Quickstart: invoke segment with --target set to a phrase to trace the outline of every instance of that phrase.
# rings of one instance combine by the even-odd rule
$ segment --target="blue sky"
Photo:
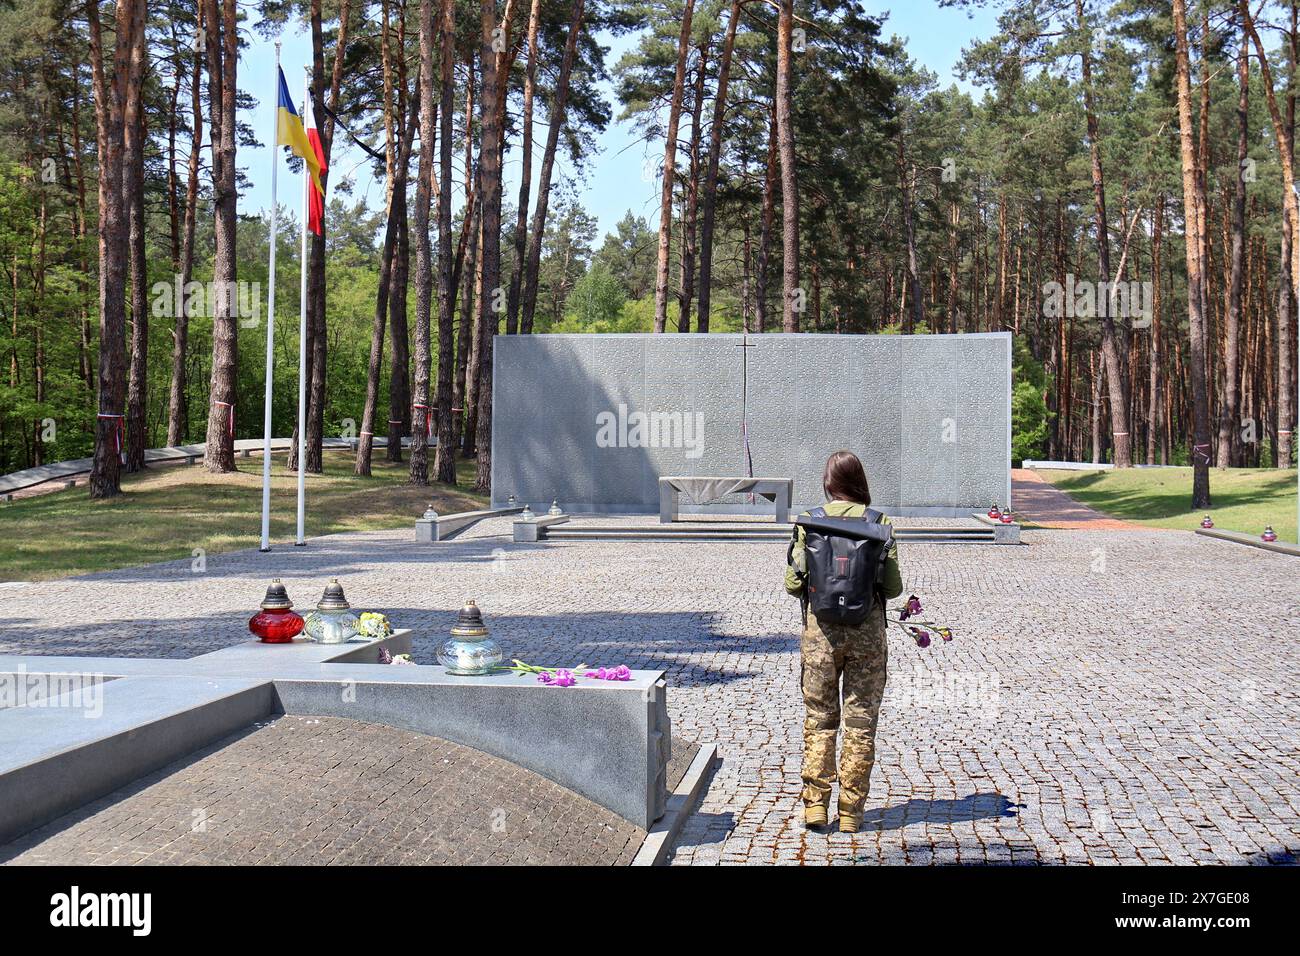
[[[614,121],[598,139],[600,155],[589,164],[585,183],[579,189],[581,204],[599,220],[601,235],[611,230],[630,208],[655,226],[657,222],[657,185],[642,174],[646,161],[661,163],[662,143],[638,143],[631,125]],[[963,48],[975,39],[990,36],[996,29],[996,14],[986,9],[973,12],[940,8],[936,0],[900,0],[895,4],[867,0],[865,7],[875,15],[889,13],[884,32],[905,37],[912,58],[938,75],[941,86],[957,81],[952,72]],[[269,144],[274,120],[274,43],[257,38],[242,54],[239,66],[240,86],[258,98],[258,106],[240,117],[252,125],[264,146],[240,149],[239,162],[251,182],[240,198],[240,211],[248,215],[271,205]],[[372,176],[363,153],[336,133],[331,182],[338,182],[340,176],[352,178],[355,196],[366,196],[374,209],[383,202],[383,183]],[[282,37],[282,63],[290,90],[300,99],[303,86],[303,65],[310,61],[310,39],[305,31]],[[279,177],[279,202],[295,209],[300,205],[301,183],[282,165]],[[508,197],[517,191],[518,157],[507,152],[506,171]],[[630,36],[606,40],[612,45],[607,61],[611,64],[637,40]],[[537,117],[536,136],[545,137],[544,116]],[[562,167],[556,171],[554,181],[559,183],[572,174]]]

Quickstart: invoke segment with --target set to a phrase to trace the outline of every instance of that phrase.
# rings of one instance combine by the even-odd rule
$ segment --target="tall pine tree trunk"
[[[559,134],[564,123],[571,73],[576,54],[577,41],[585,19],[585,0],[574,0],[568,34],[550,112],[547,138],[539,178],[537,204],[534,214],[526,258],[521,308],[520,332],[527,334],[532,331],[536,305],[541,250],[546,224],[551,180]]]
[[[1110,425],[1115,450],[1114,463],[1117,468],[1131,467],[1131,439],[1128,414],[1127,375],[1112,307],[1115,301],[1112,296],[1106,303],[1102,317],[1102,357],[1105,365],[1110,411]],[[1105,281],[1117,281],[1119,277],[1111,275],[1108,228],[1099,126],[1093,91],[1091,40],[1082,52],[1081,74],[1091,166],[1098,259],[1100,278]],[[1089,26],[1085,18],[1082,0],[1074,0],[1079,28],[1090,39]],[[1123,335],[1128,336],[1126,323]]]
[[[710,325],[712,278],[712,262],[716,209],[717,183],[730,71],[742,0],[732,0],[727,30],[721,56],[715,96],[703,197],[702,219],[700,236],[699,307],[698,332],[707,333]],[[744,226],[745,232],[742,295],[742,327],[749,332],[750,239],[748,219]]]
[[[1237,439],[1240,415],[1239,364],[1240,331],[1242,311],[1245,256],[1245,239],[1244,235],[1246,198],[1245,168],[1249,139],[1249,37],[1243,36],[1238,55],[1238,78],[1239,86],[1237,159],[1231,217],[1230,275],[1224,333],[1225,342],[1223,350],[1224,388],[1220,409],[1217,464],[1222,469],[1238,463],[1238,444]]]
[[[203,10],[201,5],[198,11],[193,65],[191,76],[191,134],[178,279],[181,291],[181,306],[176,316],[173,334],[172,369],[169,395],[167,444],[173,447],[188,440],[188,398],[187,393],[189,298],[184,292],[192,276],[198,197],[199,171],[203,124],[201,89]]]
[[[1152,224],[1152,280],[1153,290],[1151,338],[1149,353],[1149,384],[1148,393],[1146,464],[1154,466],[1157,462],[1157,443],[1160,423],[1162,362],[1162,287],[1161,274],[1165,198],[1162,194],[1157,197]]]
[[[107,74],[97,0],[87,3],[94,89],[99,180],[99,296],[100,324],[98,401],[93,462],[89,485],[91,498],[107,498],[119,494],[125,390],[125,310],[127,214],[123,201],[123,140],[127,101],[140,98],[139,83],[132,84],[129,68],[134,28],[143,29],[143,0],[119,0],[116,9],[115,49],[111,62],[112,77]]]
[[[420,98],[424,107],[419,111],[420,146],[414,216],[416,259],[416,297],[412,401],[413,405],[409,481],[416,486],[427,486],[429,482],[427,441],[431,363],[430,328],[432,309],[432,251],[429,236],[429,218],[432,187],[435,108],[433,92],[434,49],[433,0],[420,0],[419,17],[419,72]],[[442,92],[445,137],[449,108],[449,92],[444,88]],[[441,0],[444,16],[455,0]],[[444,82],[446,78],[446,65],[444,61]],[[440,219],[443,204],[440,200]],[[448,147],[444,138],[443,149]]]
[[[482,291],[480,258],[481,248],[481,223],[477,198],[471,219],[472,231],[463,273],[461,299],[461,324],[469,336],[463,392],[464,421],[461,454],[464,458],[476,457],[479,365],[484,327],[477,320],[477,304]]]
[[[397,171],[401,186],[394,190],[393,212],[398,222],[397,244],[391,278],[389,299],[391,338],[386,460],[394,464],[402,462],[402,439],[409,434],[410,396],[410,366],[407,306],[410,266],[408,203],[407,191],[410,157],[421,104],[418,83],[409,97],[410,114],[400,128],[402,144]],[[408,105],[406,57],[397,56],[398,95],[397,100],[399,118]],[[406,6],[403,5],[398,27],[397,49],[403,52],[406,47]],[[437,109],[431,102],[427,108]]]
[[[1188,288],[1190,355],[1193,416],[1193,482],[1192,509],[1201,509],[1210,507],[1209,469],[1210,461],[1210,426],[1204,355],[1204,299],[1196,290],[1202,289],[1203,275],[1202,246],[1198,228],[1197,161],[1194,148],[1189,56],[1185,0],[1173,0],[1173,15],[1176,45],[1175,56],[1180,149],[1186,229],[1186,265]]]
[[[783,300],[783,332],[799,332],[804,293],[799,286],[800,263],[799,252],[799,200],[793,122],[793,50],[793,0],[780,0],[777,45],[776,112],[782,188]]]
[[[212,181],[215,210],[213,280],[216,291],[213,324],[213,342],[205,462],[207,470],[220,473],[235,471],[233,445],[237,392],[238,342],[238,319],[236,303],[237,260],[236,237],[237,210],[236,153],[236,110],[238,43],[237,30],[237,5],[235,0],[216,0],[204,0],[207,25],[207,48],[209,68],[209,103],[212,152]]]
[[[1239,10],[1244,26],[1254,45],[1260,64],[1262,84],[1281,160],[1284,190],[1285,230],[1289,232],[1290,273],[1281,280],[1290,284],[1290,301],[1286,315],[1279,314],[1277,341],[1278,368],[1277,385],[1278,445],[1277,466],[1288,467],[1292,448],[1295,407],[1294,380],[1291,376],[1290,338],[1295,319],[1296,296],[1295,284],[1300,275],[1300,231],[1300,205],[1296,197],[1292,150],[1292,137],[1279,109],[1266,52],[1255,28],[1247,0],[1241,0]]]
[[[399,464],[402,460],[402,440],[409,434],[410,382],[409,332],[407,318],[407,300],[410,266],[409,228],[404,180],[403,192],[398,196],[395,209],[398,220],[398,233],[389,303],[391,336],[386,461]]]
[[[436,481],[456,485],[455,466],[459,413],[453,409],[456,371],[453,338],[455,287],[453,272],[451,233],[452,160],[454,61],[455,26],[454,21],[454,0],[442,0],[440,24],[441,106],[441,137],[438,144],[440,168],[438,212],[438,332],[439,354],[436,403],[439,411],[438,444],[435,461]],[[422,6],[421,47],[432,49],[433,31],[432,23],[425,24],[425,11]],[[422,145],[433,142],[434,129],[431,117],[421,128]],[[430,62],[425,93],[432,100],[432,67]],[[535,42],[535,27],[531,36]]]
[[[694,6],[694,0],[686,0],[681,20],[675,74],[671,95],[668,121],[665,134],[665,155],[662,171],[656,278],[654,332],[659,333],[666,331],[672,220],[673,191],[676,177],[676,161],[678,130],[683,98],[685,75]]]
[[[538,35],[541,0],[531,0],[527,37],[528,50],[524,83],[522,113],[520,184],[516,212],[516,222],[513,236],[514,268],[512,272],[507,302],[506,334],[516,334],[518,330],[519,311],[527,241],[527,229],[532,173],[533,120],[537,64]]]
[[[700,143],[702,135],[701,125],[708,46],[707,42],[698,48],[699,55],[696,78],[693,90],[691,137],[689,143],[689,169],[682,231],[683,235],[679,279],[679,305],[678,332],[690,332],[691,307],[694,297],[695,267],[697,247],[697,215],[698,211]]]
[[[123,183],[124,203],[128,211],[128,231],[132,322],[126,414],[126,453],[125,472],[134,473],[145,468],[146,426],[148,390],[148,334],[149,322],[148,275],[146,255],[144,187],[145,108],[138,97],[133,103],[129,103],[124,123],[125,134]],[[147,61],[145,31],[142,26],[134,32],[130,71],[143,85]]]

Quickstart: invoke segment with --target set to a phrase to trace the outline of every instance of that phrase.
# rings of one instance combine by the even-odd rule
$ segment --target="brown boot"
[[[857,833],[860,828],[862,816],[861,812],[840,807],[838,812],[839,822],[839,832],[844,833]]]
[[[806,829],[812,829],[824,827],[828,824],[828,807],[824,804],[806,804],[804,808],[804,823]]]

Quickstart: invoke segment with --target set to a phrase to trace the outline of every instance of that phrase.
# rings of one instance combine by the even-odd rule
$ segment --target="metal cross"
[[[747,351],[742,351],[742,437],[747,471],[745,476],[753,478],[752,456],[749,442],[747,412]],[[747,331],[742,336],[742,342],[733,347],[745,349],[757,347],[753,344],[748,342]],[[749,494],[749,504],[754,503],[754,496]]]

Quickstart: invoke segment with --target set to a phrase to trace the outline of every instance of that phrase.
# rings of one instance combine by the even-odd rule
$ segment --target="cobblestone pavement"
[[[534,773],[481,752],[437,738],[346,719],[285,716],[221,742],[0,848],[0,861],[16,864],[558,864],[603,865],[630,862],[646,833],[606,809]]]
[[[1012,496],[1015,510],[1020,519],[1047,528],[1083,530],[1146,530],[1146,526],[1110,517],[1076,500],[1050,483],[1031,469],[1012,469]]]
[[[417,629],[416,660],[428,662],[464,598],[475,597],[508,655],[543,664],[625,664],[666,670],[675,735],[719,745],[723,763],[677,846],[675,863],[1293,862],[1300,852],[1299,655],[1291,637],[1300,625],[1296,559],[1191,534],[1138,531],[1028,531],[1022,547],[908,542],[900,548],[905,584],[958,633],[955,642],[923,650],[891,632],[889,676],[865,831],[853,836],[806,834],[798,819],[801,705],[798,694],[797,607],[780,588],[785,546],[776,542],[704,543],[584,541],[513,545],[505,521],[485,522],[458,541],[416,547],[409,531],[313,539],[308,548],[211,556],[201,572],[182,562],[0,590],[0,652],[189,656],[239,641],[270,576],[282,576],[299,607],[314,603],[330,576],[339,575],[356,607],[385,610],[398,625]]]

